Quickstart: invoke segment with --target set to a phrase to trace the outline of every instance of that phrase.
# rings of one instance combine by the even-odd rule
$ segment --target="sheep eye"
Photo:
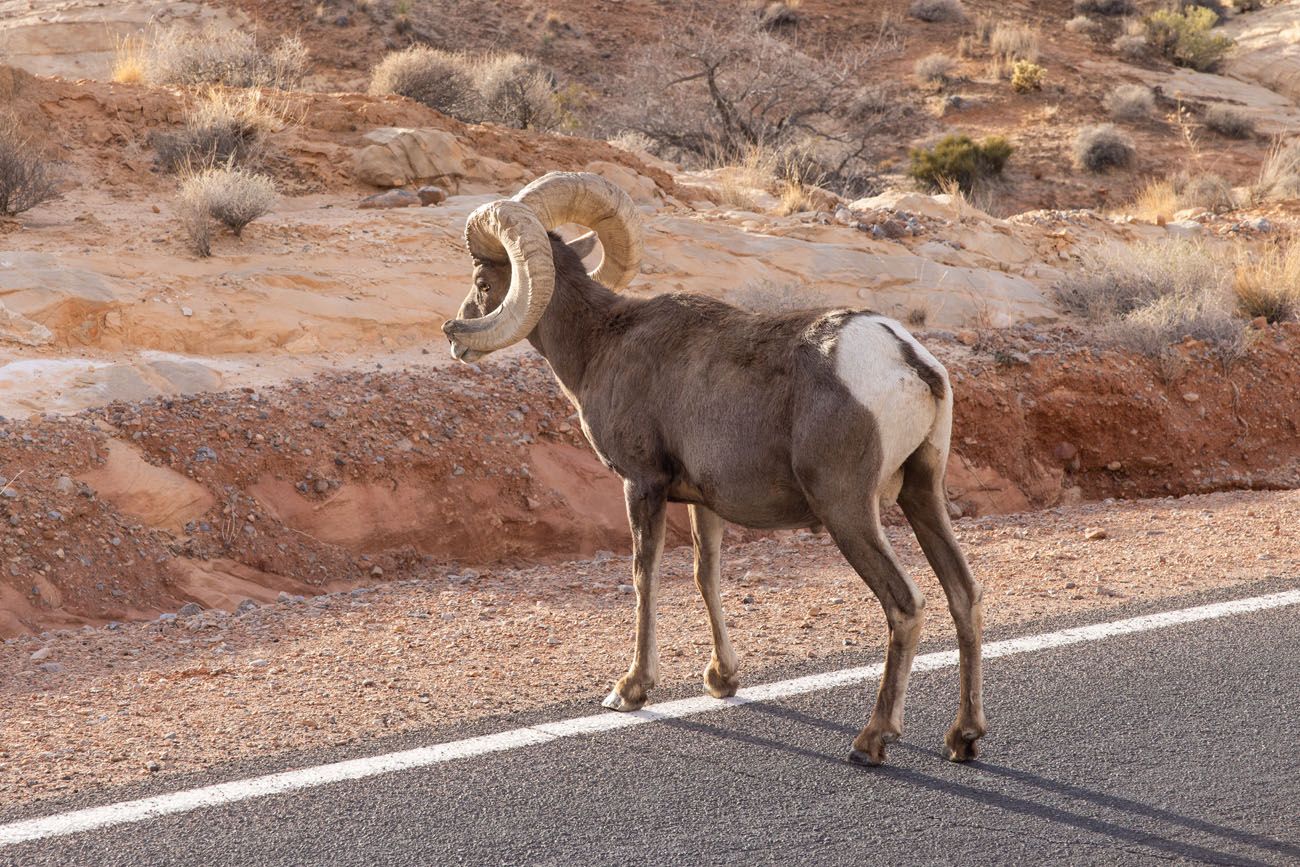
[[[481,278],[475,281],[475,286],[480,290],[485,292],[488,291],[489,287],[488,283]]]

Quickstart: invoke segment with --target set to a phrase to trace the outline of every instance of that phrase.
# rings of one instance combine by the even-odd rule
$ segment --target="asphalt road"
[[[955,707],[957,671],[951,668],[915,674],[909,695],[907,732],[884,767],[864,770],[844,762],[849,743],[866,717],[871,685],[835,689],[591,735],[0,849],[0,865],[117,865],[638,864],[1140,864],[1144,863],[1299,864],[1300,848],[1300,608],[1292,606],[987,661],[986,690],[991,732],[981,761],[961,766],[943,760],[941,737]]]

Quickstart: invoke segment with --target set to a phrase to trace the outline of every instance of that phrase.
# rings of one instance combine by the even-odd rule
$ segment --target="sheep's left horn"
[[[498,200],[481,206],[469,215],[465,228],[466,243],[473,256],[496,261],[507,258],[512,267],[511,283],[506,297],[497,309],[480,318],[450,320],[444,327],[444,332],[467,348],[482,352],[490,352],[517,342],[529,334],[543,314],[554,290],[554,264],[549,238],[533,208],[512,200]]]
[[[638,274],[643,253],[643,233],[640,215],[630,197],[615,184],[594,173],[551,172],[530,183],[514,196],[514,200],[532,208],[547,231],[567,223],[576,223],[595,231],[603,246],[603,256],[599,265],[589,274],[593,279],[616,291],[625,287]]]

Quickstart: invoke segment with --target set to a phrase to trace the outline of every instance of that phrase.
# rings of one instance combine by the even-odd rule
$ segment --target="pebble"
[[[49,647],[42,647],[31,654],[30,659],[38,662],[46,659],[50,656],[51,650]]]
[[[365,197],[356,206],[361,209],[386,209],[410,207],[417,207],[422,205],[421,196],[406,190],[395,189]]]
[[[618,584],[618,592],[625,594],[629,594],[635,591],[633,585],[627,584]]]
[[[1105,529],[1098,527],[1086,529],[1084,535],[1086,540],[1091,541],[1096,541],[1106,539],[1108,535]]]
[[[64,666],[57,662],[47,662],[40,665],[39,668],[46,673],[55,674],[62,673],[64,670]]]
[[[177,615],[181,617],[190,617],[201,613],[204,609],[198,603],[192,602],[188,602],[178,610]]]
[[[254,610],[259,607],[257,602],[251,599],[245,599],[239,603],[234,612],[238,615]]]
[[[427,206],[439,204],[447,199],[447,192],[438,186],[427,185],[419,188],[416,193],[422,205]]]

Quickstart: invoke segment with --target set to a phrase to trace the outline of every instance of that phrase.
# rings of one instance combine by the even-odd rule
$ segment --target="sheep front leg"
[[[647,701],[649,689],[655,685],[658,665],[655,626],[655,613],[659,565],[663,547],[666,510],[666,497],[662,487],[625,481],[624,487],[633,545],[633,578],[637,598],[635,648],[630,669],[616,684],[603,703],[605,707],[620,711],[633,711],[641,708]]]

